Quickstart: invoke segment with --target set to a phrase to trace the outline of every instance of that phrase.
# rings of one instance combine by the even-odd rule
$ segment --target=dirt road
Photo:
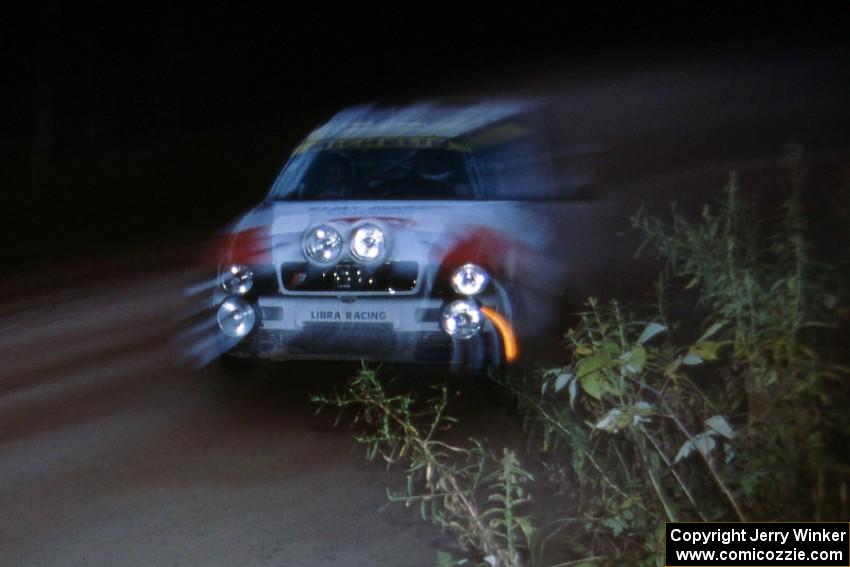
[[[452,542],[409,510],[384,510],[386,485],[400,480],[379,464],[366,462],[349,429],[333,428],[333,415],[317,414],[307,395],[335,385],[351,368],[300,366],[283,375],[276,367],[235,378],[216,368],[198,372],[179,365],[169,342],[187,273],[173,273],[115,280],[109,285],[85,283],[0,305],[0,565],[170,565],[405,566],[434,565],[437,549],[450,547]]]

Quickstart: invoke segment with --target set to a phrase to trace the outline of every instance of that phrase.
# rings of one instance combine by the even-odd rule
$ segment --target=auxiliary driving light
[[[477,305],[472,301],[458,300],[447,305],[443,308],[441,324],[444,331],[453,338],[458,339],[468,339],[474,336],[480,332],[483,322],[483,317],[481,312]]]
[[[454,290],[460,294],[470,296],[477,295],[485,289],[489,281],[489,275],[484,269],[475,264],[468,263],[458,268],[452,273],[451,280],[451,284]]]
[[[331,264],[339,258],[343,248],[343,241],[342,237],[338,231],[332,227],[327,225],[322,225],[314,228],[306,233],[303,243],[303,250],[308,259],[320,264]]]
[[[351,238],[350,249],[353,256],[358,260],[368,263],[373,263],[382,259],[386,251],[386,241],[384,233],[379,227],[369,224],[365,224],[354,230]]]
[[[253,288],[253,273],[249,268],[239,265],[231,265],[222,271],[220,280],[222,288],[228,292],[240,295],[245,295]]]
[[[246,301],[237,297],[229,297],[223,301],[218,310],[216,319],[219,327],[224,334],[233,338],[242,338],[249,334],[256,324],[257,317],[254,308]]]

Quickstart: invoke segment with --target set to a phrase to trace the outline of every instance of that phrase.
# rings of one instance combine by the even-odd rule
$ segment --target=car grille
[[[374,267],[370,267],[348,263],[341,263],[327,268],[318,268],[305,263],[287,263],[282,266],[281,272],[284,289],[293,292],[371,292],[400,293],[413,291],[416,287],[418,274],[418,264],[414,262],[405,262],[390,262]]]
[[[392,324],[347,324],[305,323],[303,330],[289,342],[288,347],[291,352],[305,354],[325,354],[363,356],[386,356],[393,353],[396,347],[396,337]]]

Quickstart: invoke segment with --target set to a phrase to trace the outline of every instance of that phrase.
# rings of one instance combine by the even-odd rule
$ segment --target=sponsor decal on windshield
[[[354,149],[389,148],[437,148],[461,151],[469,150],[469,147],[452,140],[441,137],[409,136],[411,137],[376,137],[354,138],[337,138],[318,140],[309,140],[304,142],[294,152],[298,154],[313,150]]]

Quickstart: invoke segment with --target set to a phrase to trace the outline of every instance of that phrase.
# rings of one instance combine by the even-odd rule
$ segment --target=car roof
[[[463,142],[524,115],[535,109],[538,103],[530,98],[469,103],[448,103],[437,101],[429,101],[403,106],[382,106],[374,103],[348,108],[336,114],[325,124],[311,132],[300,146],[300,152],[315,147],[327,147],[329,142],[346,141],[414,139],[422,141]]]

